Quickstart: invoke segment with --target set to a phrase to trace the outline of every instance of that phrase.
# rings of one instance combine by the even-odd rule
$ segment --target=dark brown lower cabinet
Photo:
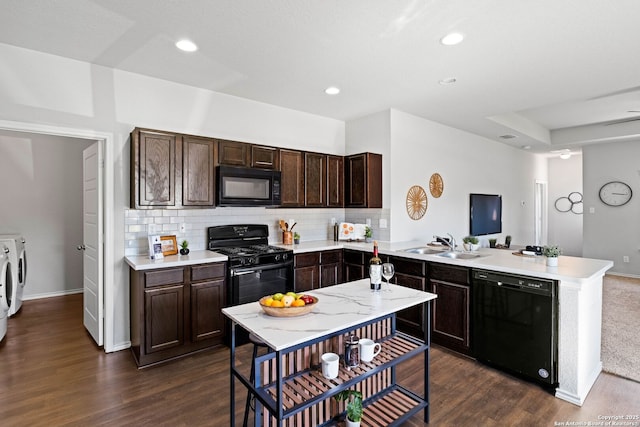
[[[221,311],[225,304],[226,263],[213,263],[183,267],[130,271],[131,348],[138,367],[144,367],[166,361],[221,344],[224,337],[224,320]]]
[[[342,283],[342,249],[337,250],[333,250],[296,254],[294,258],[294,263],[295,279],[294,286],[295,292],[302,292],[324,287],[330,286]]]
[[[343,254],[343,274],[344,282],[349,282],[362,279],[368,276],[368,272],[365,274],[365,252],[347,249],[344,249]]]
[[[426,262],[413,259],[390,256],[387,257],[383,256],[383,262],[389,262],[394,264],[395,273],[390,282],[403,286],[424,291],[426,291],[426,275],[427,271]],[[425,328],[424,321],[424,309],[422,304],[397,312],[397,326],[399,330],[419,338],[424,339]],[[383,279],[382,287],[387,286]]]
[[[431,325],[431,337],[433,342],[464,354],[471,355],[470,323],[471,313],[471,292],[470,269],[463,267],[454,266],[443,264],[431,263],[429,267],[429,292],[439,295],[433,302]]]

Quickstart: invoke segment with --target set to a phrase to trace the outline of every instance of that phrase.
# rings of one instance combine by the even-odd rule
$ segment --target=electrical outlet
[[[629,256],[623,256],[623,261],[624,263],[628,263],[630,262],[629,260]]]
[[[155,234],[157,229],[156,224],[151,223],[147,225],[147,228],[148,234]]]
[[[366,218],[366,225],[370,227],[371,225],[371,220],[370,218]]]
[[[181,223],[179,229],[181,233],[186,233],[186,223]]]
[[[335,225],[336,223],[336,218],[331,218],[331,225]]]
[[[380,218],[382,219],[379,219],[379,228],[382,229],[386,229],[387,227],[387,221],[388,220]]]

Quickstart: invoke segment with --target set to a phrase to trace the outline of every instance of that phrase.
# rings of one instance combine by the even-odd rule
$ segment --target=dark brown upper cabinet
[[[246,167],[249,167],[250,163],[250,156],[251,152],[250,149],[251,145],[247,143],[225,140],[218,140],[218,164],[223,165]]]
[[[304,206],[304,159],[303,152],[292,150],[280,149],[280,159],[282,207],[299,207]]]
[[[188,136],[183,136],[183,167],[182,204],[185,206],[201,206],[214,207],[214,191],[215,187],[214,178],[215,140]]]
[[[371,208],[382,208],[382,155],[373,153],[362,153],[345,157],[345,207]]]
[[[326,207],[326,155],[324,154],[305,152],[305,159],[304,163],[305,171],[304,183],[305,193],[305,207]]]
[[[177,186],[181,178],[179,170],[182,162],[181,138],[174,134],[135,128],[131,135],[131,169],[132,175],[130,180],[131,190],[130,188],[131,208],[174,207],[179,205]]]
[[[251,167],[265,169],[271,169],[275,170],[279,169],[279,151],[277,148],[257,145],[251,145]]]
[[[336,208],[344,206],[344,160],[343,156],[327,155],[327,206]]]

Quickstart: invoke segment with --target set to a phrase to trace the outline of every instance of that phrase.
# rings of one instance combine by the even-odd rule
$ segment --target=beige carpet
[[[606,275],[604,279],[603,296],[602,345],[601,354],[604,371],[640,382],[640,279],[634,279],[618,276]]]

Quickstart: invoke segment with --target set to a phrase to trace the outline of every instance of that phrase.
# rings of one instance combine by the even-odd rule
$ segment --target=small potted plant
[[[505,239],[505,247],[508,248],[509,248],[511,243],[512,237],[511,235],[507,235]]]
[[[543,254],[546,258],[546,262],[547,266],[558,266],[558,258],[562,251],[557,245],[547,245],[549,246],[544,246],[543,250]]]
[[[466,251],[474,251],[479,249],[479,240],[477,237],[473,236],[467,236],[463,238],[463,245]]]
[[[300,234],[298,232],[294,232],[293,236],[294,242],[294,244],[299,244],[300,242]]]
[[[370,226],[365,226],[365,235],[364,233],[365,238],[365,242],[370,243],[372,239],[372,230]]]
[[[363,415],[362,396],[362,392],[347,389],[342,391],[335,395],[336,400],[341,401],[347,401],[346,410],[346,427],[359,427]]]
[[[180,250],[180,254],[183,255],[188,255],[190,251],[188,248],[188,242],[187,240],[183,240],[180,245],[181,249]]]
[[[495,248],[496,246],[497,239],[495,238],[490,238],[489,240],[489,244],[490,248]]]

